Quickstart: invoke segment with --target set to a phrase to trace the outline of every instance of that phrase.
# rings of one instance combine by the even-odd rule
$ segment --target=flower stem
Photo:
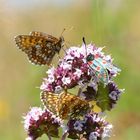
[[[61,139],[61,140],[65,140],[67,137],[68,133],[66,133],[68,132],[64,133]]]
[[[52,140],[50,135],[47,135],[49,140]]]
[[[80,92],[81,93],[83,88],[80,87],[78,91],[78,96],[80,96]]]

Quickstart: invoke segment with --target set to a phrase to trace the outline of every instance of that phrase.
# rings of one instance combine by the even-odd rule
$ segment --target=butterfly
[[[56,115],[63,119],[68,119],[69,117],[71,118],[75,118],[79,116],[81,116],[89,112],[91,107],[87,101],[82,99],[79,97],[75,95],[73,95],[65,91],[63,91],[59,94],[57,94],[50,92],[42,92],[41,95],[41,100],[46,108],[48,109]]]
[[[29,35],[19,35],[15,37],[16,46],[24,52],[26,53],[30,62],[37,65],[50,65],[51,62],[55,54],[59,52],[63,46],[64,44],[64,39],[62,35],[59,39],[45,33],[36,31],[31,31]]]

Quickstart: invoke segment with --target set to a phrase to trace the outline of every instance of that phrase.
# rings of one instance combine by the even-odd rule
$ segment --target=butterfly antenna
[[[74,29],[74,27],[72,26],[67,30],[70,31]]]
[[[68,32],[74,29],[74,27],[72,26],[68,28],[64,28],[63,31],[63,33],[66,29],[67,31]]]
[[[74,28],[72,25],[71,27],[66,29],[67,28],[63,28],[62,32],[61,33],[61,37],[63,34],[66,30],[69,31],[73,30]]]
[[[66,28],[64,28],[61,33],[61,37],[66,30]]]
[[[74,27],[72,26],[69,28],[64,28],[61,34],[61,37],[66,30],[68,31],[68,32],[72,30],[73,30]],[[65,44],[67,43],[63,44],[67,47],[65,48],[68,49],[67,45]],[[64,49],[63,50],[66,52]]]

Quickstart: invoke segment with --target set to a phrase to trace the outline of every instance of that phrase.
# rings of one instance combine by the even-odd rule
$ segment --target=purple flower
[[[43,134],[47,134],[49,136],[54,137],[58,137],[58,129],[60,126],[62,122],[60,118],[55,116],[55,115],[48,110],[42,110],[42,109],[37,107],[33,107],[26,115],[26,116],[22,117],[24,118],[24,127],[27,132],[29,137],[28,136],[27,140],[34,140],[41,136]]]
[[[64,131],[62,138],[64,140],[67,136],[72,139],[101,140],[107,139],[110,137],[112,129],[112,125],[105,121],[105,118],[100,116],[99,113],[93,112],[94,108],[96,105],[100,108],[101,112],[112,109],[117,102],[123,90],[118,89],[117,85],[113,82],[113,78],[121,71],[113,64],[113,60],[110,55],[105,55],[102,48],[98,48],[93,44],[89,44],[87,45],[83,43],[80,47],[70,47],[66,52],[63,59],[59,60],[57,67],[51,67],[47,72],[47,77],[43,79],[42,85],[40,87],[42,95],[41,98],[45,109],[43,110],[38,107],[33,107],[24,117],[24,127],[27,132],[28,136],[25,140],[34,140],[41,136],[45,133],[51,140],[51,137],[59,137],[59,128],[62,127],[66,128]],[[75,88],[79,90],[73,94],[69,93],[69,89]],[[62,119],[66,119],[62,123]]]
[[[86,90],[81,93],[80,92],[80,96],[84,98],[85,100],[92,101],[96,101],[96,105],[97,103],[98,107],[100,107],[102,111],[109,110],[111,110],[117,102],[119,100],[120,96],[123,92],[125,90],[120,89],[119,90],[117,86],[114,82],[110,82],[107,86],[105,86],[101,84],[97,85],[97,84],[94,83],[96,82],[93,82],[88,85],[90,86],[87,86]]]
[[[61,87],[62,90],[65,86],[66,87],[69,89],[74,87],[78,85],[81,86],[82,86],[91,82],[90,81],[91,79],[95,79],[94,80],[97,85],[99,81],[99,77],[95,76],[95,72],[97,72],[88,64],[86,59],[89,54],[93,55],[95,58],[95,60],[97,56],[101,58],[100,59],[106,62],[106,66],[105,64],[104,66],[108,72],[110,80],[111,79],[117,75],[120,70],[112,64],[112,60],[110,56],[108,54],[106,57],[102,51],[103,48],[97,48],[95,45],[91,44],[90,44],[85,47],[84,43],[80,48],[78,47],[71,47],[67,50],[65,55],[63,59],[61,60],[60,61],[56,69],[53,67],[47,71],[48,77],[44,79],[44,80],[40,88],[41,90],[46,91],[55,92],[56,90],[55,86],[56,87]],[[81,83],[85,83],[82,85],[81,84]]]
[[[96,139],[100,136],[99,135],[97,132],[91,132],[89,135],[89,140],[98,140]]]
[[[83,120],[78,120],[80,119],[76,120],[69,120],[67,126],[68,128],[67,129],[68,137],[72,139],[76,139],[80,138],[80,135],[84,133],[84,126],[85,124]]]
[[[74,124],[74,129],[80,131],[82,131],[83,125],[83,123],[79,121],[76,121]]]
[[[109,96],[111,104],[111,108],[115,107],[114,106],[114,104],[116,104],[120,97],[120,96],[124,91],[124,89],[118,89],[117,85],[113,82],[110,82],[108,85]]]
[[[88,140],[95,140],[109,138],[111,134],[112,129],[112,125],[105,121],[105,118],[102,117],[102,118],[98,115],[100,114],[95,113],[91,113],[86,115],[85,116],[82,120],[70,120],[68,123],[68,135],[69,133],[68,137],[74,139],[84,138]]]

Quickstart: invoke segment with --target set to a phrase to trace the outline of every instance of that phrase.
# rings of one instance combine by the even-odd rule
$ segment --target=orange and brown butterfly
[[[59,52],[63,46],[64,44],[64,39],[62,35],[60,38],[58,38],[54,37],[45,33],[36,31],[31,31],[29,35],[19,35],[15,37],[16,46],[20,49],[27,54],[28,58],[29,59],[31,63],[38,65],[50,65],[51,62],[55,54]]]
[[[69,93],[65,91],[63,91],[59,94],[57,94],[50,92],[42,92],[41,95],[41,101],[42,101],[44,106],[56,115],[63,119],[68,119],[69,117],[72,118],[76,118],[83,115],[87,113],[91,110],[91,107],[89,103],[85,100],[84,100],[77,96]]]

